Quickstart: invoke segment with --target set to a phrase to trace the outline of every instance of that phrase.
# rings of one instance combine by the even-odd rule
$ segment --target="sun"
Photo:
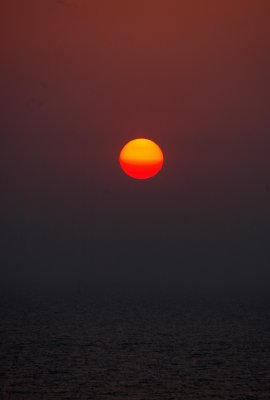
[[[150,178],[154,176],[162,169],[164,161],[163,153],[160,147],[156,143],[151,140],[144,138],[140,138],[129,141],[123,148],[120,153],[119,159],[120,165],[123,171],[129,176],[136,179],[146,179]]]

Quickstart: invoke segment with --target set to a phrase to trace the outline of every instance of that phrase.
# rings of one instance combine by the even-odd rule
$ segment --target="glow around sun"
[[[163,153],[160,147],[156,143],[151,140],[144,138],[139,138],[131,141],[126,144],[122,149],[120,153],[119,160],[122,170],[129,176],[136,179],[146,179],[150,178],[154,176],[162,169],[164,161]]]

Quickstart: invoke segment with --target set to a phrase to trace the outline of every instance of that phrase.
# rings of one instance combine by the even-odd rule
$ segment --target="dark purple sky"
[[[263,281],[268,277],[270,220],[270,54],[270,1],[146,1],[73,0],[66,1],[2,0],[0,6],[0,52],[2,183],[1,197],[5,254],[3,276],[54,279],[56,275],[80,278],[102,271],[109,280],[122,268],[131,276],[142,270],[155,280],[157,269],[162,276],[178,276],[182,280],[189,275],[230,280],[247,280],[247,276]],[[146,136],[158,142],[166,154],[164,171],[152,181],[137,182],[124,176],[118,165],[118,153],[126,141],[139,136]]]

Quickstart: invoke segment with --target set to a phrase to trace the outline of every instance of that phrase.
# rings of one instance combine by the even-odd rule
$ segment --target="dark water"
[[[151,296],[92,295],[87,292],[78,294],[46,295],[2,296],[0,337],[1,343],[1,371],[0,375],[1,399],[27,400],[52,399],[115,399],[119,400],[172,399],[265,399],[270,400],[270,299],[266,297],[238,299],[221,296],[204,297],[156,294]]]

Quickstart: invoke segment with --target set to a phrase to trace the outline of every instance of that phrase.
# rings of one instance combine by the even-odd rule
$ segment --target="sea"
[[[171,291],[129,290],[124,291],[94,290],[62,290],[3,291],[0,296],[0,400],[55,400],[59,399],[124,400],[212,400],[216,399],[233,400],[270,400],[270,293],[240,293],[182,291],[178,290]]]

